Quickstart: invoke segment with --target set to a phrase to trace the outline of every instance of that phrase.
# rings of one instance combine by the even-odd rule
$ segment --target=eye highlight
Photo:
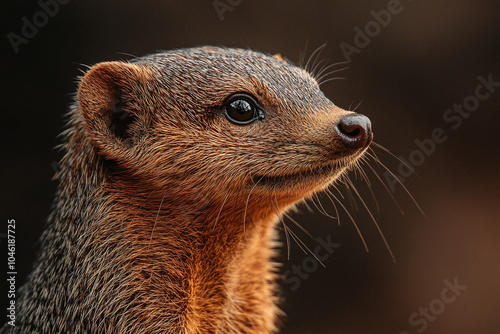
[[[254,99],[250,96],[245,94],[237,94],[232,96],[224,103],[224,107],[226,118],[231,122],[238,125],[246,125],[251,123],[260,117],[264,117],[263,116],[262,112],[258,109],[257,104]]]

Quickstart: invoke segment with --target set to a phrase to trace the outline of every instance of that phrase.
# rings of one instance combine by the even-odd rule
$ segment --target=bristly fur
[[[106,62],[92,67],[80,81],[78,95],[71,111],[62,147],[64,154],[57,177],[59,185],[47,228],[42,237],[40,252],[28,281],[21,289],[17,305],[16,327],[4,326],[1,333],[273,333],[278,330],[279,308],[275,281],[278,275],[273,259],[277,245],[275,229],[280,216],[297,203],[326,188],[363,154],[365,149],[348,149],[333,129],[340,117],[351,113],[337,107],[324,96],[315,80],[307,71],[275,57],[248,50],[208,47],[201,47],[159,53],[125,62]],[[253,95],[266,117],[247,126],[235,125],[227,120],[222,109],[225,100],[235,92]],[[330,67],[323,67],[318,76],[325,76]]]

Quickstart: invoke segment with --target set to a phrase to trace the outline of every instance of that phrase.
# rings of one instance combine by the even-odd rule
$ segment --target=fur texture
[[[350,113],[337,107],[324,96],[314,78],[305,70],[276,57],[248,50],[203,47],[159,53],[125,62],[108,62],[95,65],[81,78],[77,99],[71,110],[62,148],[65,152],[57,178],[59,186],[37,260],[27,283],[21,288],[17,306],[16,327],[4,326],[1,333],[272,333],[278,330],[279,309],[275,282],[279,275],[272,260],[277,246],[275,228],[279,216],[293,205],[330,185],[365,149],[349,149],[333,130],[340,117]],[[265,117],[245,126],[232,124],[224,115],[223,104],[234,93],[245,93],[255,97]]]

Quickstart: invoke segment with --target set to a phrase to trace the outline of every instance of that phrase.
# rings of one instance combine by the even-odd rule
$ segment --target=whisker
[[[394,262],[396,262],[396,260],[392,251],[378,223],[374,217],[371,211],[368,207],[365,202],[360,195],[355,187],[349,179],[348,183],[349,182],[353,190],[356,194],[365,208],[375,225],[382,239]]]
[[[318,201],[319,208],[315,203],[315,201],[313,201],[313,202],[318,210],[319,211],[324,215],[329,218],[334,219],[336,220],[337,218],[332,216],[328,214],[322,205],[322,204],[317,194],[314,194],[314,198]]]
[[[340,216],[336,205],[332,198],[329,196],[331,195],[333,196],[330,189],[326,189],[325,193],[334,207],[336,214],[338,222],[339,227],[340,225]]]
[[[304,48],[304,51],[299,51],[299,67],[304,68],[304,63],[307,51],[308,43],[308,41],[306,41],[306,44]]]
[[[359,212],[359,208],[356,202],[348,183],[345,181],[349,180],[348,176],[346,175],[344,175],[341,180],[338,181],[345,185],[345,188],[347,193],[346,197],[348,200],[350,205],[352,209],[353,208],[358,212]],[[336,190],[340,193],[339,189],[336,188]]]
[[[163,196],[163,197],[159,206],[159,207],[155,220],[151,234],[149,244],[149,248],[150,248],[152,240],[152,239],[157,222],[161,209],[164,199],[166,195],[166,192]]]
[[[289,227],[285,225],[287,230],[293,241],[297,244],[304,254],[307,254],[307,252],[306,248],[303,247],[303,243],[302,242],[294,232]]]
[[[417,202],[413,196],[409,191],[394,173],[388,169],[385,165],[379,162],[379,165],[385,169],[398,183],[404,190],[411,199],[415,205],[421,213],[427,220],[428,218],[425,214],[422,209]]]
[[[289,219],[291,221],[297,226],[307,235],[313,240],[315,240],[313,236],[300,224],[296,221],[289,215],[285,212],[282,214]]]
[[[225,197],[221,207],[219,211],[213,226],[214,229],[218,221],[224,206],[229,196],[229,192]]]
[[[135,55],[130,53],[122,52],[115,52],[118,54],[126,56],[133,58],[137,58],[139,57]]]
[[[331,75],[345,70],[349,68],[347,67],[345,67],[343,68],[332,70],[326,73],[322,73],[315,75],[316,80],[318,83],[320,85],[328,81],[324,80],[326,78]]]
[[[325,77],[333,73],[334,73],[348,69],[350,67],[345,67],[338,69],[333,70],[325,74],[328,71],[332,68],[343,64],[345,62],[337,62],[323,67],[319,72],[315,74],[315,78],[318,80],[323,77]]]
[[[376,207],[377,213],[380,213],[380,209],[377,198],[376,197],[372,189],[372,186],[366,174],[360,166],[356,165],[356,168],[359,169],[360,175],[361,175],[361,179],[365,181],[367,185],[367,187],[375,203]]]
[[[404,161],[391,152],[390,151],[390,150],[379,144],[374,142],[372,142],[372,145],[378,148],[379,148],[387,153],[400,162],[408,168],[414,173],[417,178],[420,178],[416,172],[414,167],[410,165],[409,165]]]
[[[313,61],[312,65],[313,64],[314,64],[321,53],[326,46],[326,43],[324,43],[315,50],[309,57],[304,67],[305,70],[309,72],[309,65],[311,61],[312,59]],[[314,57],[314,61],[313,59]]]
[[[330,193],[333,197],[344,210],[352,222],[363,244],[366,251],[367,252],[369,252],[369,250],[366,242],[360,230],[355,221],[349,212],[339,199],[332,193]]]
[[[291,229],[286,226],[282,220],[283,226],[287,229],[289,233],[292,238],[306,255],[308,251],[324,268],[325,266],[322,262],[307,246]],[[276,209],[279,215],[281,221],[282,214],[280,213],[277,201],[276,194],[274,194],[275,196],[274,195],[276,202]]]
[[[361,104],[362,104],[363,100],[361,100],[352,111],[355,112],[356,112],[356,111]]]
[[[332,185],[333,188],[338,192],[341,199],[344,200],[346,199],[343,194],[337,187],[336,185]],[[340,179],[339,182],[341,183]]]
[[[281,213],[280,213],[278,208],[275,205],[270,193],[270,198],[272,206],[276,213],[280,222],[282,223],[285,234],[286,241],[287,245],[287,257],[288,261],[290,259],[291,247],[289,232],[289,229],[282,218]],[[274,194],[275,196],[276,198],[276,194]]]
[[[315,199],[314,197],[311,197],[311,201],[312,203],[316,208],[316,210],[323,214],[324,214],[321,210],[319,206],[316,204]]]
[[[314,70],[317,66],[318,61],[321,54],[326,46],[326,41],[323,45],[318,48],[318,51],[311,65],[311,67],[310,74],[311,72],[314,76],[314,72],[315,74]]]
[[[290,234],[294,240],[299,246],[304,252],[306,255],[308,252],[324,267],[326,267],[323,263],[307,246],[291,229],[289,230]],[[300,246],[302,244],[303,247]],[[306,251],[307,249],[307,253]]]
[[[247,239],[246,232],[246,218],[249,201],[251,195],[253,191],[256,187],[258,183],[262,180],[264,176],[262,176],[254,185],[248,195],[246,202],[244,213],[244,218],[243,225],[245,240]]]
[[[318,84],[321,85],[322,85],[330,81],[337,80],[346,80],[346,78],[342,77],[332,77],[334,78],[329,78],[325,80],[323,80]]]
[[[317,62],[311,70],[310,72],[312,76],[312,77],[316,78],[317,77],[317,73],[316,72],[320,66],[322,66],[324,67],[327,61],[326,59],[322,59]]]
[[[383,186],[386,190],[394,203],[402,215],[404,215],[404,212],[397,201],[396,200],[392,193],[389,189],[385,183],[380,177],[373,167],[368,163],[366,165],[368,166],[373,173]],[[368,156],[372,157],[370,153],[367,153]]]
[[[370,153],[366,153],[368,154],[372,155],[371,156],[377,163],[382,164],[382,163],[377,154],[373,149],[371,146],[369,147],[368,148],[368,149]]]
[[[362,156],[359,161],[356,161],[354,165],[354,166],[359,172],[361,179],[364,181],[371,187],[372,185],[367,175],[361,167],[362,163],[366,163],[366,156]]]

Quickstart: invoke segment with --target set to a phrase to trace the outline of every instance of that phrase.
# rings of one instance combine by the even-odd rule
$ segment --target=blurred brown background
[[[293,215],[315,236],[341,245],[324,261],[326,268],[319,266],[293,244],[290,260],[283,257],[283,273],[300,267],[302,274],[287,274],[296,283],[282,282],[287,317],[282,333],[500,333],[500,286],[500,212],[499,133],[500,87],[479,88],[481,94],[491,94],[481,100],[474,98],[481,77],[500,83],[500,2],[494,0],[472,1],[370,1],[260,1],[238,0],[204,1],[90,1],[74,0],[48,9],[53,16],[38,14],[44,7],[35,0],[4,2],[1,6],[2,44],[0,52],[2,129],[0,176],[1,234],[6,232],[7,219],[15,218],[17,223],[17,260],[19,285],[29,272],[37,248],[36,244],[49,212],[56,185],[52,180],[54,162],[62,155],[53,149],[63,125],[63,118],[76,87],[75,79],[87,65],[106,60],[127,59],[161,50],[209,44],[247,48],[281,54],[297,64],[307,45],[306,55],[327,41],[321,57],[331,63],[350,60],[347,70],[334,74],[347,79],[330,81],[322,86],[323,91],[336,105],[353,108],[362,101],[357,111],[371,117],[376,141],[404,159],[420,159],[414,173],[403,181],[429,218],[424,217],[398,184],[393,194],[406,213],[402,214],[366,165],[379,206],[379,212],[365,183],[354,182],[380,225],[397,259],[393,262],[369,216],[358,199],[354,205],[346,198],[344,202],[362,231],[370,249],[367,254],[348,217],[339,206],[341,225],[323,215],[311,203],[312,211]],[[446,140],[436,144],[433,154],[425,155],[414,142],[429,139],[434,128],[441,128]],[[18,45],[18,53],[9,40],[13,33],[23,38],[23,18],[39,24],[38,31]],[[448,108],[466,103],[472,111],[469,116],[443,120]],[[374,148],[381,161],[397,174],[400,163],[384,151]],[[335,210],[326,197],[321,197],[325,210],[335,216]],[[309,248],[318,247],[315,242],[295,228]],[[357,48],[348,60],[341,48]],[[384,169],[371,164],[385,182]],[[4,233],[1,238],[2,253],[6,255]],[[363,39],[358,33],[366,29],[368,36]],[[2,268],[6,268],[6,256],[2,254]],[[3,277],[1,295],[5,298]],[[386,20],[383,26],[374,19]]]

